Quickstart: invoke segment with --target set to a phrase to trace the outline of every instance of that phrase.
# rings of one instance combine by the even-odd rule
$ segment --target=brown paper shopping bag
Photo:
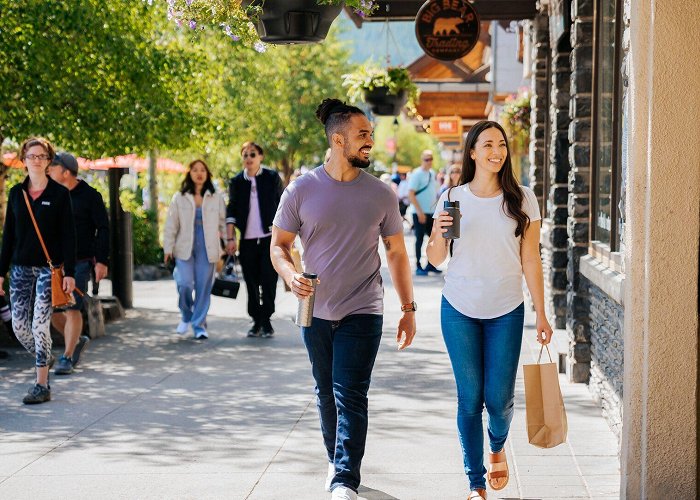
[[[526,420],[529,443],[540,448],[551,448],[566,442],[568,428],[565,408],[559,384],[557,365],[551,361],[551,356],[547,347],[550,363],[540,363],[544,346],[542,346],[537,364],[523,365],[524,374],[526,405]]]
[[[302,273],[303,269],[300,252],[294,245],[291,250],[291,256],[297,273]],[[285,291],[291,292],[291,288],[284,282]]]

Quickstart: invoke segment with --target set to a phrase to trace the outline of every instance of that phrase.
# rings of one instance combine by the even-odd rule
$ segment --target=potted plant
[[[305,43],[319,42],[325,39],[332,23],[345,5],[352,8],[361,16],[371,13],[377,8],[374,0],[192,0],[168,0],[168,18],[175,21],[178,26],[187,26],[193,30],[204,29],[206,25],[218,26],[235,41],[241,40],[245,43],[254,45],[256,49],[263,50],[260,41],[276,44]]]
[[[400,67],[382,68],[368,64],[359,67],[355,72],[343,75],[343,86],[348,88],[347,94],[352,104],[361,98],[369,104],[374,114],[394,116],[398,115],[405,106],[410,114],[415,114],[415,107],[418,101],[419,93],[418,87],[411,81],[409,71],[405,68]]]

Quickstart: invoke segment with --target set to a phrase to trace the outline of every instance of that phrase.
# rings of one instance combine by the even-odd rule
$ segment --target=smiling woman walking
[[[453,253],[445,278],[441,309],[441,327],[457,383],[458,403],[457,422],[465,469],[470,485],[469,499],[486,499],[486,473],[491,489],[500,490],[508,484],[509,474],[504,447],[513,415],[514,387],[522,339],[524,311],[522,281],[524,275],[537,313],[536,329],[539,343],[548,344],[553,333],[544,313],[544,286],[539,250],[540,216],[536,197],[530,188],[518,185],[513,175],[505,132],[495,121],[481,121],[474,125],[467,135],[460,183],[441,195],[435,215],[436,223],[426,250],[430,261],[436,267],[446,259],[450,241],[454,240]],[[453,221],[446,211],[438,211],[447,199],[460,202],[461,220],[461,238],[453,240],[441,237]],[[484,468],[482,413],[485,404],[488,416],[489,470]]]
[[[26,404],[39,404],[51,400],[48,370],[53,363],[50,323],[52,309],[51,270],[36,231],[40,232],[54,267],[64,266],[63,288],[66,294],[72,293],[75,287],[74,277],[76,257],[76,246],[74,220],[69,190],[47,176],[47,169],[56,154],[49,140],[34,137],[27,140],[22,144],[19,155],[25,166],[28,174],[24,181],[11,189],[8,199],[0,259],[0,294],[4,294],[2,288],[5,276],[12,264],[10,280],[10,295],[13,328],[18,339],[29,352],[35,355],[36,381],[22,401]],[[32,214],[38,227],[35,231]]]

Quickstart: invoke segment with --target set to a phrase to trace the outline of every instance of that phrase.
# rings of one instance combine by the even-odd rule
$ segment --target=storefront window
[[[620,108],[621,94],[619,90],[620,56],[620,4],[620,0],[598,0],[596,12],[596,28],[594,106],[594,113],[593,175],[593,200],[591,222],[593,229],[593,240],[606,245],[616,251],[617,239],[619,184],[618,180],[620,164]]]

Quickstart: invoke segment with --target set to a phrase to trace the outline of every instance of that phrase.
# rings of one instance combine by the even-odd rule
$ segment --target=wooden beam
[[[501,21],[508,21],[534,18],[537,13],[536,0],[474,0],[473,5],[479,14],[481,20],[488,21],[494,20]],[[404,20],[414,20],[419,10],[426,0],[381,0],[377,2],[378,8],[373,15],[363,18],[346,8],[346,10],[355,24],[360,27],[363,22],[383,21],[387,19],[395,21]]]

